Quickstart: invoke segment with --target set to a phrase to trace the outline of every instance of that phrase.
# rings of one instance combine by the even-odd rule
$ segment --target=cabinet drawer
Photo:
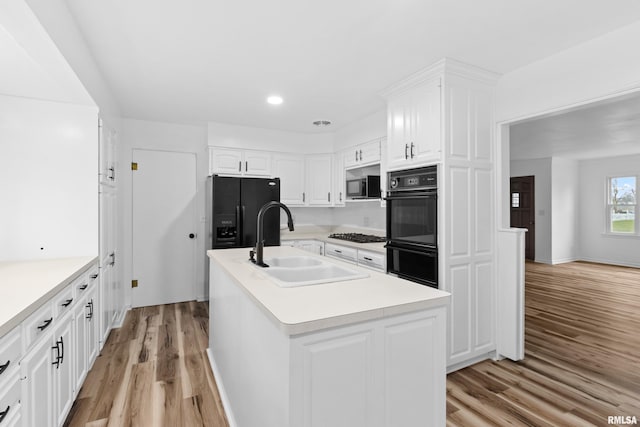
[[[2,386],[0,389],[0,426],[11,425],[20,425],[11,421],[14,420],[19,419],[21,408],[21,382],[19,378],[19,371],[16,370],[9,378],[7,382],[1,382]]]
[[[74,293],[77,283],[82,282],[82,280],[77,280],[65,289],[56,295],[54,299],[54,316],[57,318],[61,317],[62,315],[71,310],[72,307],[75,300]]]
[[[357,249],[333,244],[329,243],[325,243],[325,255],[335,257],[347,261],[355,263],[357,262]]]
[[[53,313],[53,305],[51,301],[49,301],[28,317],[23,323],[23,332],[24,348],[27,349],[41,336],[53,329],[54,318]]]
[[[17,327],[0,339],[0,382],[8,377],[15,367],[17,367],[22,355],[22,336],[20,332],[20,327]],[[0,407],[0,411],[5,409]]]
[[[358,264],[367,267],[375,269],[381,271],[385,271],[385,255],[381,253],[372,252],[358,249]]]

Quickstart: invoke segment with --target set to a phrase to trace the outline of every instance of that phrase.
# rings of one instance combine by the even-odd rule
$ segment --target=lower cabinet
[[[0,424],[2,427],[9,426],[22,426],[21,388],[21,383],[18,369],[13,369],[11,375],[3,379],[0,383]]]
[[[54,427],[53,412],[54,403],[53,386],[53,371],[55,368],[52,364],[54,355],[51,343],[53,334],[49,334],[48,336],[40,340],[39,344],[29,351],[21,363],[21,375],[23,378],[23,398],[22,402],[23,408],[24,426],[50,427]]]
[[[73,328],[74,324],[72,314],[67,314],[62,319],[57,321],[57,326],[54,332],[51,344],[52,358],[51,365],[53,384],[53,415],[54,425],[58,426],[64,423],[66,416],[72,405],[74,396],[74,365],[77,362],[74,357],[74,348],[75,346]]]

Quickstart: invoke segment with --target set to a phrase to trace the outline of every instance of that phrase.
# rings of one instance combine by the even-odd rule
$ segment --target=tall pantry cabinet
[[[99,118],[99,198],[100,214],[99,254],[100,282],[99,295],[100,307],[98,316],[100,325],[99,334],[100,348],[104,344],[111,329],[118,320],[123,307],[123,285],[119,275],[120,261],[118,252],[117,225],[117,195],[119,174],[117,166],[117,150],[118,132],[106,121]]]
[[[434,164],[438,164],[438,228],[439,288],[452,294],[448,315],[448,370],[451,371],[495,355],[496,345],[496,272],[495,215],[494,211],[496,162],[493,141],[494,88],[498,75],[494,73],[449,59],[445,59],[388,88],[382,94],[388,101],[387,170],[409,169]]]

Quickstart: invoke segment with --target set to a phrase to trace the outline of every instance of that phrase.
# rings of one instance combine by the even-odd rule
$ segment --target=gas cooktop
[[[359,233],[337,233],[327,236],[331,238],[343,240],[349,241],[357,243],[367,243],[382,242],[386,242],[386,238],[384,237]]]

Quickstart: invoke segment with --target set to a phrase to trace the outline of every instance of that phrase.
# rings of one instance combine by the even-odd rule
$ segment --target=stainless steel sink
[[[271,279],[280,287],[296,287],[359,279],[368,277],[369,275],[353,269],[324,261],[314,257],[298,256],[286,257],[272,258],[265,261],[270,267],[263,268],[259,267],[261,272],[268,276]]]

